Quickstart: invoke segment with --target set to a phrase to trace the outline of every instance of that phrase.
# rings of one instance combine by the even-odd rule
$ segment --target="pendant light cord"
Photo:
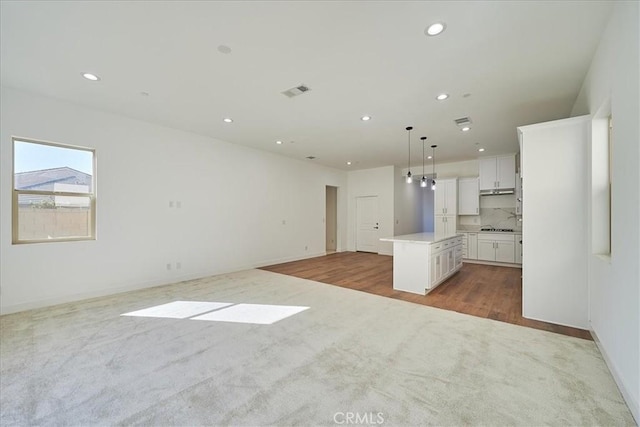
[[[413,127],[410,126],[405,129],[408,131],[408,172],[410,175],[410,133],[413,128]]]

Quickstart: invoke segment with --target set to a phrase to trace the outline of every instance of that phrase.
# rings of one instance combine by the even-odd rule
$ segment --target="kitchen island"
[[[415,233],[413,234],[403,235],[379,239],[382,241],[393,242],[393,289],[403,291],[425,295],[456,272],[462,267],[462,235],[454,235],[437,239],[434,233]]]

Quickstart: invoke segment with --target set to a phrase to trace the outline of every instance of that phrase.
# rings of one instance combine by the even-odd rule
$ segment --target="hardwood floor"
[[[393,272],[393,257],[360,252],[342,252],[319,257],[264,267],[263,270],[284,274],[388,297],[510,323],[591,340],[589,331],[522,318],[522,299],[521,270],[516,268],[502,267],[465,263],[461,270],[426,296],[394,290],[392,286]]]

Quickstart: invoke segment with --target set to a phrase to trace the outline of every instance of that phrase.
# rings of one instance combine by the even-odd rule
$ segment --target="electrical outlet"
[[[305,245],[305,251],[309,250],[308,249],[308,246]]]
[[[181,201],[176,201],[176,208],[180,209],[181,207]]]
[[[282,225],[286,225],[286,220],[283,219],[282,221]]]
[[[166,265],[166,269],[169,270],[173,269],[172,268],[172,267],[171,263],[167,263]]]
[[[176,262],[176,269],[181,269],[181,262]]]
[[[169,208],[172,208],[174,206],[174,202],[173,201],[169,201]]]

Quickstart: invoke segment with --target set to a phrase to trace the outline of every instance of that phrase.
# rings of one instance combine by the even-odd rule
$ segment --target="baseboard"
[[[552,321],[548,319],[544,319],[530,316],[526,316],[523,309],[522,317],[527,319],[549,323],[556,325],[564,326],[582,330],[589,330],[589,326],[581,326],[565,323],[558,322],[556,321]]]
[[[640,407],[638,401],[634,399],[624,381],[622,377],[618,372],[608,355],[606,350],[602,345],[602,344],[594,330],[591,327],[589,330],[593,338],[595,343],[603,358],[607,367],[611,374],[619,390],[631,412],[637,424],[640,424]]]
[[[515,268],[522,268],[522,264],[505,263],[481,260],[476,260],[463,258],[463,262],[466,263],[480,264],[484,265],[501,266]]]

